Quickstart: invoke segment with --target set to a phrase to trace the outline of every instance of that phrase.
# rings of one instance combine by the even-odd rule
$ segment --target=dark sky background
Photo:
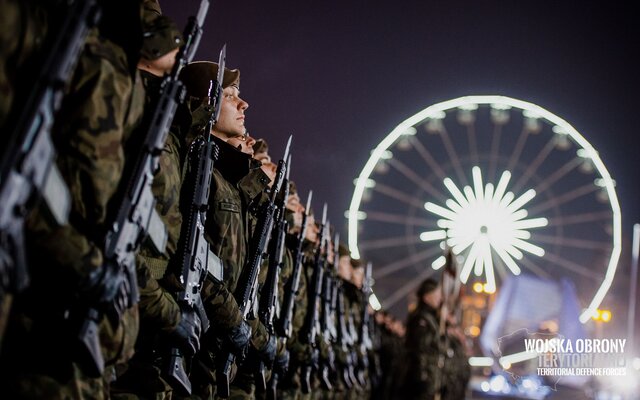
[[[351,199],[354,178],[358,176],[372,149],[401,121],[430,105],[464,95],[499,94],[535,103],[568,121],[595,146],[616,183],[623,217],[624,250],[621,259],[622,276],[630,261],[631,223],[640,221],[638,174],[640,167],[638,129],[640,84],[638,58],[640,27],[629,3],[614,2],[524,1],[295,1],[250,0],[246,1],[213,1],[205,25],[205,32],[196,59],[216,61],[220,47],[227,43],[227,66],[240,68],[242,97],[248,101],[247,126],[253,136],[266,138],[276,159],[289,134],[294,134],[292,176],[304,193],[313,188],[316,211],[327,200],[330,218],[346,236],[346,221],[343,215]],[[164,11],[182,27],[199,6],[198,0],[160,1]]]

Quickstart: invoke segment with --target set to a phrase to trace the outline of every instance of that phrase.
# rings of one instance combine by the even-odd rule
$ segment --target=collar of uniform
[[[251,164],[252,159],[250,155],[243,153],[233,146],[227,143],[223,140],[215,136],[212,136],[212,140],[219,146],[219,158],[214,165],[215,167],[227,181],[235,185],[250,172]]]
[[[435,316],[437,316],[438,312],[438,310],[437,310],[428,304],[422,301],[419,301],[418,308],[418,312],[419,310],[421,314],[431,314]]]

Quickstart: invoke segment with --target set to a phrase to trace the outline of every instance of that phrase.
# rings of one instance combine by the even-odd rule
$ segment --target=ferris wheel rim
[[[363,195],[375,166],[379,161],[387,156],[388,149],[394,144],[399,137],[406,133],[415,125],[428,118],[442,117],[444,111],[465,106],[474,105],[506,106],[528,111],[538,118],[547,120],[552,124],[559,127],[582,148],[586,151],[585,158],[590,158],[603,181],[603,187],[607,193],[613,216],[612,221],[613,233],[612,231],[613,246],[603,281],[587,307],[579,316],[580,322],[584,324],[597,314],[597,309],[610,289],[617,267],[621,251],[621,213],[614,182],[598,153],[588,140],[570,124],[565,120],[542,107],[532,103],[502,95],[468,95],[433,104],[401,122],[373,149],[369,158],[355,182],[355,187],[349,209],[347,213],[348,223],[348,244],[353,258],[360,258],[358,246],[358,223],[360,215],[360,207]]]

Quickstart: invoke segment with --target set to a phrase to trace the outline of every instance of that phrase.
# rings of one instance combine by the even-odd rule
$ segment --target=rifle
[[[190,17],[184,34],[185,42],[177,54],[175,63],[171,72],[163,77],[156,106],[146,130],[142,147],[138,154],[116,217],[105,237],[104,258],[106,263],[113,263],[118,269],[123,282],[119,294],[106,307],[98,305],[102,299],[91,299],[77,336],[79,343],[79,361],[89,376],[101,376],[104,370],[104,360],[100,348],[98,333],[98,325],[105,311],[110,317],[112,324],[116,327],[123,311],[137,303],[139,296],[136,274],[135,256],[142,241],[148,237],[157,251],[163,253],[166,245],[167,237],[166,229],[155,209],[155,199],[151,190],[154,173],[158,170],[159,158],[164,146],[177,106],[184,100],[186,89],[178,78],[181,68],[192,60],[200,40],[203,22],[208,10],[209,0],[201,0],[199,11],[196,16]]]
[[[345,310],[346,308],[344,298],[344,291],[341,281],[337,286],[337,305],[336,309],[337,329],[337,343],[339,344],[340,348],[347,356],[346,358],[347,364],[343,367],[342,378],[347,388],[351,389],[355,382],[352,359],[351,361],[350,347],[353,343],[345,318]]]
[[[323,250],[325,250],[325,230],[327,227],[327,206],[325,202],[323,209],[323,215],[319,235],[319,242],[315,252],[313,273],[309,288],[307,312],[305,316],[305,321],[300,333],[300,338],[302,343],[315,348],[316,344],[318,314],[318,304],[322,288],[323,278]],[[301,385],[302,392],[306,394],[310,393],[311,387],[310,377],[313,365],[309,364],[301,366]]]
[[[211,82],[208,96],[213,112],[202,135],[198,136],[190,146],[188,153],[187,166],[181,199],[181,210],[184,217],[177,251],[173,259],[178,260],[181,272],[180,280],[185,289],[177,294],[177,302],[194,310],[200,320],[202,328],[201,336],[209,329],[209,322],[201,299],[201,290],[208,271],[216,267],[222,272],[221,262],[210,250],[204,231],[213,167],[219,156],[219,148],[211,139],[210,133],[218,119],[220,110],[223,77],[226,59],[226,45],[224,45],[219,55],[217,80]],[[185,366],[190,363],[185,361],[182,352],[177,348],[171,348],[168,362],[163,372],[169,382],[184,393],[191,395],[192,387]],[[209,262],[218,264],[215,266]]]
[[[301,230],[298,236],[297,245],[295,251],[295,257],[292,274],[284,289],[284,295],[280,318],[276,322],[275,327],[278,335],[287,339],[291,337],[293,328],[292,325],[293,313],[295,305],[295,299],[299,294],[300,278],[302,271],[302,263],[304,255],[303,249],[303,245],[306,234],[306,226],[308,217],[310,214],[310,208],[313,191],[309,191],[307,199],[305,211],[302,222]]]
[[[322,296],[321,327],[323,333],[322,338],[328,350],[328,355],[322,362],[320,373],[320,380],[326,390],[332,390],[333,388],[330,377],[336,371],[335,358],[332,345],[336,342],[337,334],[335,323],[335,309],[337,292],[336,287],[335,276],[339,259],[338,250],[339,240],[339,236],[336,232],[334,239],[334,267],[332,272],[327,265],[327,269],[324,274],[324,280],[322,288]]]
[[[270,336],[275,334],[274,321],[278,299],[278,286],[279,276],[283,263],[283,259],[285,247],[285,240],[288,224],[285,218],[285,209],[289,193],[289,177],[291,169],[291,157],[289,156],[286,163],[287,167],[286,172],[286,176],[283,183],[282,195],[277,199],[273,230],[270,242],[268,268],[266,280],[261,292],[258,315],[260,320],[263,324]],[[259,361],[256,376],[256,390],[262,391],[266,390],[265,374],[264,370],[265,366],[263,361]],[[278,378],[278,374],[282,371],[273,371],[269,395],[276,399],[276,389]]]
[[[71,205],[70,193],[55,163],[56,152],[51,135],[54,118],[60,108],[65,88],[75,69],[90,29],[98,23],[100,11],[96,0],[72,0],[62,14],[63,18],[55,36],[47,46],[50,50],[43,61],[42,68],[24,104],[14,105],[14,109],[21,110],[14,122],[9,122],[6,131],[8,140],[4,145],[0,169],[0,271],[0,302],[6,293],[19,293],[29,285],[24,239],[24,218],[41,197],[44,201],[44,210],[58,226],[67,225]]]
[[[360,352],[362,357],[357,376],[359,382],[362,387],[366,385],[364,373],[369,367],[368,352],[372,347],[372,343],[369,330],[369,323],[368,300],[371,293],[372,267],[371,262],[368,262],[365,271],[365,275],[362,286],[361,293],[362,312],[359,339]]]
[[[257,224],[250,242],[250,250],[248,258],[234,295],[238,303],[240,311],[245,319],[251,314],[256,315],[255,311],[258,288],[258,277],[263,257],[272,229],[276,209],[275,202],[282,185],[287,166],[284,160],[288,159],[290,146],[292,137],[290,136],[286,146],[284,157],[278,163],[275,180],[270,193],[269,200],[260,207]],[[217,377],[218,397],[229,398],[229,388],[231,369],[236,357],[232,352],[226,351],[221,354],[222,365],[217,370]]]

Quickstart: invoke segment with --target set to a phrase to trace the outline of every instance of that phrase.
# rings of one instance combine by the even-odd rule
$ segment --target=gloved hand
[[[268,340],[265,345],[265,346],[260,349],[257,349],[257,353],[260,359],[268,366],[272,366],[274,362],[277,350],[277,341],[275,335],[270,335]]]
[[[278,354],[274,362],[273,370],[278,373],[282,375],[286,374],[289,365],[290,359],[290,355],[289,350],[285,349],[279,354]]]
[[[172,343],[181,350],[186,356],[193,356],[199,350],[201,329],[201,322],[194,310],[190,307],[181,305],[181,319],[177,327],[173,331],[169,333],[169,337]]]
[[[116,296],[123,290],[122,286],[125,276],[120,272],[120,268],[113,261],[105,261],[103,265],[89,272],[79,283],[79,291],[83,296],[92,301],[95,301],[101,304],[107,304],[113,301]]]
[[[229,350],[239,358],[243,359],[245,355],[250,342],[251,334],[251,328],[248,323],[243,319],[239,325],[230,329],[224,339],[225,344],[228,346]]]

